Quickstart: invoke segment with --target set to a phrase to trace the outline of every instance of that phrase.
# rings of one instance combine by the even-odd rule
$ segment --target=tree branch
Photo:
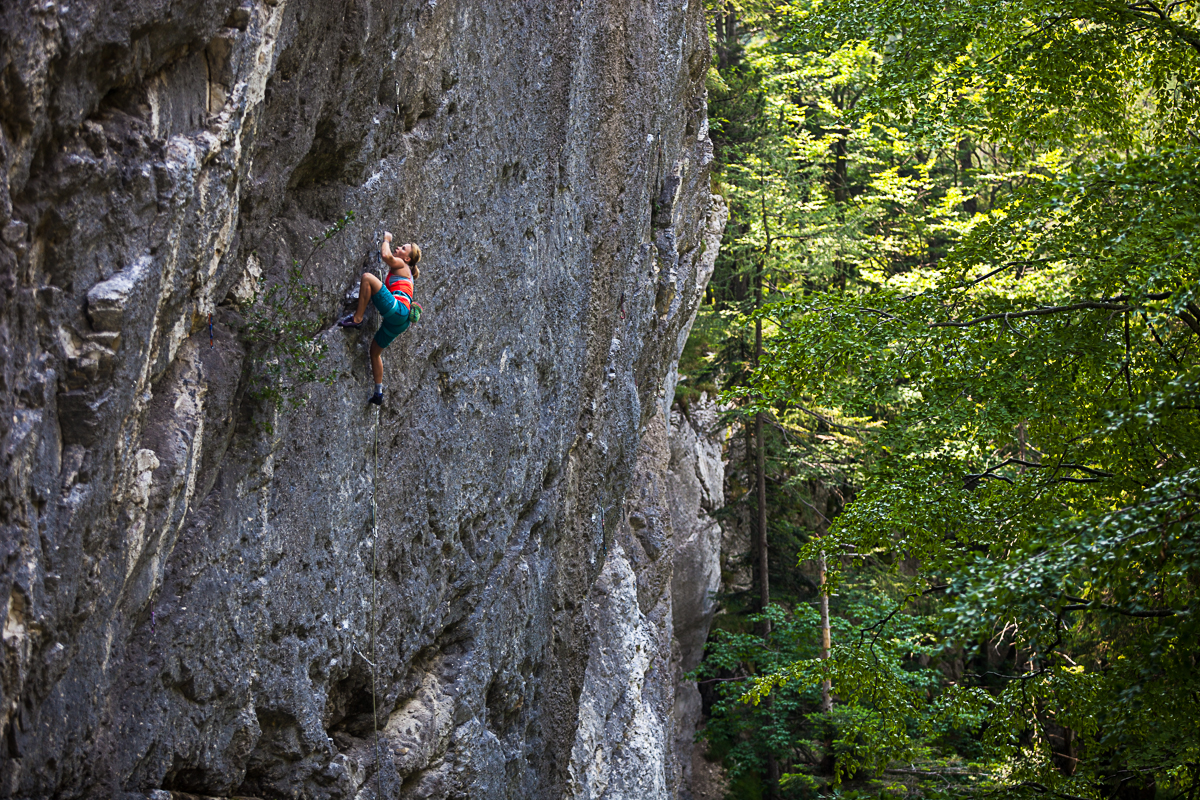
[[[794,408],[804,413],[833,428],[850,431],[857,433],[866,433],[869,429],[860,428],[836,423],[826,417],[797,404],[791,403],[788,407]]]
[[[1146,314],[1142,311],[1142,316],[1144,321],[1151,332],[1154,339],[1173,361],[1177,365],[1181,365],[1180,361],[1168,347],[1160,337],[1157,331]]]
[[[1200,336],[1200,310],[1193,304],[1189,303],[1186,310],[1179,310],[1178,315],[1193,332]]]
[[[1177,41],[1190,47],[1200,54],[1200,35],[1193,29],[1174,20],[1153,2],[1122,3],[1098,0],[1097,5],[1109,12],[1119,19],[1131,18],[1158,30],[1167,33]]]
[[[1102,479],[1115,477],[1112,473],[1078,464],[1070,463],[1051,464],[1032,462],[1019,458],[1011,457],[977,474],[968,474],[963,477],[964,488],[970,491],[977,487],[980,480],[985,479],[992,479],[1003,480],[1013,486],[1013,481],[1005,476],[994,474],[994,471],[1009,465],[1015,465],[1028,468],[1041,469],[1051,468],[1056,472],[1061,469],[1078,470],[1092,477],[1085,478],[1063,477],[1053,478],[1054,481],[1081,483],[1097,482]]]
[[[1018,312],[1004,312],[982,316],[971,320],[961,321],[952,320],[930,324],[930,328],[945,327],[967,327],[989,321],[1001,319],[1006,320],[1034,316],[1038,316],[1082,310],[1096,309],[1123,312],[1135,310],[1135,306],[1129,305],[1131,297],[1126,294],[1100,301],[1085,301],[1068,305],[1044,307]],[[1143,299],[1150,300],[1160,300],[1170,298],[1170,293],[1146,294]],[[1198,321],[1196,330],[1200,335],[1200,323]]]
[[[869,307],[861,306],[850,306],[853,308],[863,311],[874,313],[884,317],[890,320],[895,320],[899,318],[884,311]]]
[[[1172,610],[1132,611],[1120,608],[1094,600],[1090,601],[1079,597],[1063,594],[1061,597],[1075,604],[1063,607],[1062,611],[1091,610],[1103,610],[1126,616],[1140,618],[1161,618],[1178,616],[1182,613]]]
[[[1064,257],[1051,257],[1032,259],[1021,259],[1008,262],[974,279],[969,282],[965,283],[964,288],[976,285],[1014,266],[1027,266],[1035,264],[1048,263],[1052,263],[1064,260]]]

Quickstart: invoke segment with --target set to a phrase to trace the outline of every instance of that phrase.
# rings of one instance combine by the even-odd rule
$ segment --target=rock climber
[[[389,266],[389,273],[383,281],[368,271],[362,275],[356,312],[340,319],[337,325],[347,328],[358,328],[362,326],[369,300],[379,312],[382,321],[370,345],[370,356],[375,384],[375,391],[369,402],[376,405],[382,405],[383,393],[383,378],[382,351],[418,317],[420,306],[413,302],[414,280],[420,273],[417,265],[421,257],[420,247],[414,243],[406,243],[393,252],[391,248],[392,234],[385,231],[380,253],[383,261]]]

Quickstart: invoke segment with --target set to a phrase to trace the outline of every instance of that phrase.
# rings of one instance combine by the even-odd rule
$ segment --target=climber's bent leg
[[[371,273],[363,273],[361,281],[357,308],[354,318],[354,323],[360,323],[363,321],[368,303],[376,292],[382,287],[382,283],[378,277]]]

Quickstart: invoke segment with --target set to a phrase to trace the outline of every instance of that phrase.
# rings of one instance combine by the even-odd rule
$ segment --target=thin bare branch
[[[1007,320],[1020,318],[1094,309],[1122,312],[1135,310],[1135,306],[1127,304],[1132,299],[1128,294],[1097,301],[1085,301],[1068,305],[1043,307],[1019,312],[1004,312],[982,316],[971,320],[959,321],[952,320],[931,324],[930,327],[967,327],[994,320]],[[1170,293],[1146,294],[1142,299],[1151,300],[1160,300],[1170,298]]]
[[[1096,601],[1064,594],[1063,598],[1073,603],[1073,605],[1064,606],[1062,611],[1093,610],[1101,610],[1119,614],[1125,616],[1140,618],[1162,618],[1179,616],[1182,612],[1168,609],[1144,611],[1132,611]]]

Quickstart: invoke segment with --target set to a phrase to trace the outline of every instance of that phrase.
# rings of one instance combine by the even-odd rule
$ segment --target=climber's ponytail
[[[421,258],[421,248],[415,243],[409,243],[411,244],[409,265],[413,275],[414,279],[419,278],[419,271],[417,265]]]

